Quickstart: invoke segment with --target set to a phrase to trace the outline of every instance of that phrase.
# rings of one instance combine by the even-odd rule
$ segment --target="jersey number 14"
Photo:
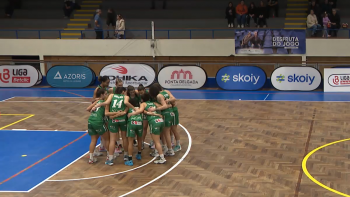
[[[113,107],[114,109],[117,105],[119,109],[120,108],[121,108],[123,100],[120,100],[118,103],[118,100],[114,100],[112,108]]]

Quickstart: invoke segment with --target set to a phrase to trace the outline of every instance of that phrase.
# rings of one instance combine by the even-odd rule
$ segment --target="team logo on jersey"
[[[155,119],[155,122],[158,123],[164,122],[163,121],[163,119],[159,118],[161,119]]]
[[[142,122],[136,121],[131,121],[131,124],[134,125],[142,125]]]

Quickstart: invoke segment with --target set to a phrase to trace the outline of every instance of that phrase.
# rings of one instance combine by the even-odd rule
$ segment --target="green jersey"
[[[92,111],[90,116],[88,120],[89,122],[97,124],[102,124],[104,123],[105,111],[105,107],[101,106],[103,107],[99,107],[94,111]],[[96,103],[99,104],[105,102],[102,100],[100,100]]]
[[[164,90],[159,93],[159,94],[164,95],[162,96],[166,99],[164,100],[170,99],[170,98],[169,94],[165,91]],[[163,115],[163,113],[173,112],[172,108],[169,108],[161,111]],[[158,102],[158,101],[156,102],[160,104],[162,104]]]
[[[126,104],[125,106],[124,101],[125,95],[121,94],[114,94],[111,101],[110,106],[110,107],[109,111],[112,112],[124,111],[126,107]],[[124,116],[120,116],[113,119],[114,120],[119,120],[126,119],[126,115],[122,115]]]
[[[129,96],[129,103],[130,101],[130,100],[135,99],[137,103],[137,105],[133,107],[140,107],[141,99],[141,97],[137,94],[136,93],[135,97],[131,98],[133,97]]]
[[[138,115],[134,115],[129,118],[128,117],[128,122],[142,122],[143,120],[142,114],[136,114]],[[129,108],[128,113],[132,113],[135,111],[133,109]]]
[[[148,111],[148,109],[152,107],[156,108],[156,106],[153,102],[149,101],[148,101],[144,103],[146,103],[146,105],[145,110]],[[149,122],[153,120],[161,118],[158,116],[150,115],[146,115],[147,117],[147,121]],[[154,113],[160,114],[159,111],[155,111]]]
[[[104,90],[108,92],[108,87],[102,88],[102,86],[100,85],[98,85],[98,89],[106,89]]]

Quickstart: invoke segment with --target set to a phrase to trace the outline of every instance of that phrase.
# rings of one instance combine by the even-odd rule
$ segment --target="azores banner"
[[[200,66],[182,65],[171,65],[163,67],[159,72],[158,75],[158,81],[160,85],[164,88],[169,89],[198,89],[204,86],[205,83],[207,79],[207,75],[203,68],[199,67]]]
[[[271,79],[272,84],[277,90],[286,91],[311,91],[317,89],[321,83],[322,77],[321,78],[321,73],[316,69],[312,67],[279,67],[272,72]]]
[[[306,54],[306,35],[305,30],[290,30],[280,29],[264,30],[260,29],[258,30],[235,30],[235,50],[236,54],[250,54],[254,55],[271,54]]]
[[[324,92],[350,92],[350,68],[325,68],[324,71]]]
[[[110,80],[110,82],[109,86],[111,87],[115,87],[116,85],[116,79],[120,78],[123,82],[123,86],[126,87],[130,85],[137,87],[141,84],[146,87],[151,85],[155,80],[156,78],[156,74],[154,69],[150,66],[146,64],[112,64],[105,66],[100,72],[100,76],[108,76]]]
[[[0,87],[31,87],[39,83],[42,77],[40,71],[39,71],[34,67],[30,65],[1,65],[0,68]]]
[[[217,72],[216,76],[216,80],[219,87],[225,90],[256,90],[261,89],[264,85],[266,81],[266,74],[261,68],[253,66],[227,66],[222,68]]]
[[[49,85],[53,87],[60,88],[83,88],[88,86],[91,84],[92,80],[95,80],[93,71],[89,68],[85,66],[64,66],[58,65],[60,66],[55,66],[51,68],[48,70],[46,78]]]

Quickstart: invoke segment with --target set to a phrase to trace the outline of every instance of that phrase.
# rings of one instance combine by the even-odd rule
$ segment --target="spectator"
[[[273,17],[278,17],[279,13],[279,7],[278,0],[268,0],[268,16],[270,16],[270,10],[272,10],[273,14],[272,13]]]
[[[234,11],[235,13],[234,8],[232,2],[229,2],[228,7],[226,9],[226,18],[228,22],[228,27],[232,27],[233,29],[234,25],[234,20],[235,16]]]
[[[157,0],[152,0],[152,5],[151,9],[155,9],[155,1]],[[163,2],[163,9],[166,9],[166,0],[162,0]]]
[[[123,39],[124,37],[125,26],[125,22],[122,16],[123,15],[117,15],[116,30],[115,32],[116,34],[117,39]]]
[[[315,14],[320,25],[323,26],[322,19],[322,10],[318,4],[317,4],[315,0],[313,0],[311,3],[311,4],[308,9],[308,12],[306,13],[310,13],[311,10],[314,10],[314,14]]]
[[[109,10],[108,8],[107,19],[107,23],[108,29],[106,38],[109,38],[109,28],[112,27],[114,31],[116,27],[116,16],[114,11],[111,7]]]
[[[310,13],[307,18],[307,27],[310,29],[312,29],[312,36],[315,36],[316,31],[318,28],[319,30],[321,26],[318,23],[318,21],[316,15],[315,15],[313,10],[310,10]]]
[[[260,2],[260,7],[258,8],[258,12],[257,21],[258,27],[263,27],[265,28],[267,24],[266,23],[267,9],[263,1]]]
[[[74,5],[72,1],[70,0],[65,0],[64,3],[64,8],[63,6],[64,14],[64,18],[70,18],[70,16],[74,9]]]
[[[324,4],[323,2],[321,6],[323,14],[325,12],[327,12],[327,14],[331,14],[332,10],[332,8],[328,1],[329,0],[324,0]]]
[[[326,12],[323,14],[323,27],[324,31],[323,32],[323,36],[321,37],[331,37],[328,33],[328,27],[331,27],[331,23]]]
[[[102,39],[103,37],[102,21],[102,19],[100,17],[102,12],[101,9],[97,9],[96,12],[96,16],[95,14],[94,21],[95,27],[94,27],[96,34],[96,39]]]
[[[251,26],[250,25],[250,19],[253,19],[255,24],[255,27],[257,27],[257,9],[254,3],[252,2],[249,7],[248,9],[247,22],[247,27]]]
[[[242,0],[239,2],[241,3],[237,5],[236,8],[237,19],[238,27],[239,29],[240,27],[244,28],[245,21],[246,19],[246,15],[248,12],[247,6],[244,4],[244,0]]]
[[[332,9],[332,14],[329,14],[328,17],[331,23],[331,28],[330,26],[329,34],[333,37],[337,37],[337,32],[340,27],[340,17],[337,12],[336,9]]]
[[[247,35],[243,37],[241,45],[241,48],[248,48],[248,45],[252,37],[251,34],[250,30]]]
[[[256,48],[261,48],[261,42],[262,42],[260,38],[258,36],[258,32],[254,32],[254,36],[251,40],[251,47]]]

